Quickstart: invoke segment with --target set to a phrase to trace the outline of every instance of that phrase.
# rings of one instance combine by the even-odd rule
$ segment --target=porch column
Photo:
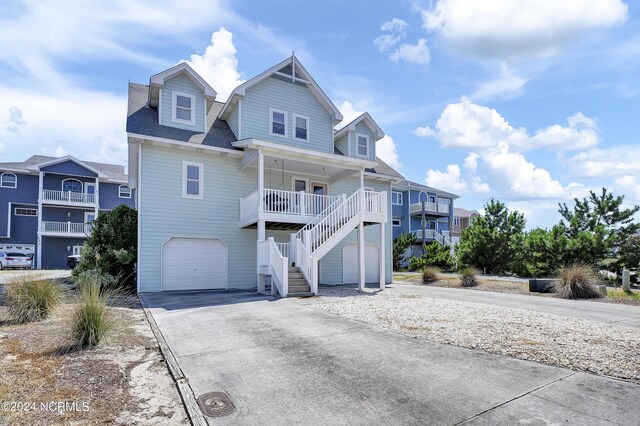
[[[385,246],[385,239],[386,223],[380,223],[380,245],[379,280],[380,289],[385,289],[386,276],[385,271],[386,267]]]
[[[39,174],[38,200],[38,210],[37,225],[36,258],[36,268],[41,270],[42,264],[42,239],[41,235],[42,225],[42,213],[43,183],[43,179],[44,173],[40,171]]]
[[[95,179],[95,189],[94,200],[95,204],[94,213],[94,219],[97,219],[99,212],[99,179],[97,176]]]
[[[264,241],[266,238],[266,229],[264,220],[258,220],[257,237],[257,241]],[[266,288],[266,275],[258,273],[257,278],[257,292],[264,292]],[[257,243],[256,246],[257,248]]]
[[[357,248],[358,254],[358,290],[363,291],[365,287],[365,247],[364,230],[364,226],[362,220],[361,220],[358,226],[357,236],[358,240]]]
[[[264,241],[266,238],[266,225],[264,220],[260,220],[260,215],[261,217],[263,209],[264,187],[264,157],[262,151],[258,149],[258,217],[259,219],[257,225],[257,241]],[[262,274],[258,273],[257,278],[257,288],[258,292],[264,292],[266,287],[266,276]]]

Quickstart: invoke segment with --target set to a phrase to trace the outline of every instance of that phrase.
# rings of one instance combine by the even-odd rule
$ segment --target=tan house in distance
[[[454,208],[454,214],[453,225],[451,234],[451,238],[453,243],[458,243],[460,239],[461,232],[465,229],[470,226],[473,217],[479,214],[477,210],[468,210],[461,208]]]

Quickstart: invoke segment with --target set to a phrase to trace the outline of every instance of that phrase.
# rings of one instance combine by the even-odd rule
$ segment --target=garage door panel
[[[171,238],[163,247],[163,258],[162,285],[164,290],[227,289],[228,277],[228,250],[225,244],[219,239],[205,238]]]
[[[358,283],[358,267],[357,244],[348,244],[343,249],[343,283]],[[373,244],[365,244],[365,283],[375,283],[379,282],[379,250],[377,245]]]

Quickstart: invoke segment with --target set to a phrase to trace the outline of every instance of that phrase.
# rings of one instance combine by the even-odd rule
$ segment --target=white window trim
[[[455,217],[454,220],[454,226],[460,226],[461,224],[461,219],[459,217]]]
[[[33,217],[37,217],[38,216],[37,214],[38,210],[35,208],[16,207],[14,210],[14,215],[17,216]],[[18,210],[26,210],[35,211],[36,214],[34,215],[26,214],[22,214],[18,213]]]
[[[278,137],[283,138],[288,138],[288,113],[282,110],[271,108],[269,108],[268,127],[269,135]],[[273,133],[273,113],[275,112],[280,113],[284,115],[284,135],[277,133]]]
[[[395,227],[401,227],[402,225],[402,219],[400,218],[393,218],[392,221],[392,226]],[[393,223],[397,221],[398,222],[397,226],[395,223]]]
[[[0,176],[0,187],[7,188],[16,189],[17,187],[17,175],[13,173],[2,173]],[[10,176],[10,175],[14,176],[15,180],[14,181],[14,185],[12,186],[9,185],[5,185],[4,181],[4,177],[5,175]]]
[[[296,176],[292,176],[292,178],[291,191],[295,191],[295,182],[296,180],[305,181],[305,186],[306,190],[304,191],[307,193],[309,193],[310,189],[310,181],[308,178]]]
[[[193,95],[173,90],[172,91],[172,121],[176,123],[195,125],[195,118],[196,110],[195,95]],[[178,118],[176,114],[177,108],[177,96],[181,96],[185,97],[190,98],[191,102],[190,115],[190,120],[186,120]]]
[[[401,192],[396,191],[392,191],[392,205],[403,205],[403,195],[405,195]],[[394,195],[399,195],[399,203],[396,203],[394,200]]]
[[[94,220],[97,219],[95,212],[90,212],[86,211],[88,212],[84,212],[84,224],[89,223],[88,218],[87,220],[88,215],[94,215]]]
[[[296,140],[305,142],[309,142],[310,140],[310,121],[309,117],[299,114],[295,114],[295,113],[291,116],[293,117],[292,121],[293,129],[293,139]],[[306,124],[307,138],[305,139],[300,138],[296,137],[296,118],[301,118],[306,120]],[[286,128],[285,126],[285,130],[286,132]],[[286,121],[286,116],[285,119]]]
[[[84,183],[78,179],[72,178],[67,178],[61,181],[61,191],[65,192],[64,189],[64,183],[67,181],[75,181],[80,183],[81,185],[81,189],[79,193],[84,194]],[[67,190],[66,192],[68,192]]]
[[[119,185],[118,192],[118,197],[121,198],[131,199],[131,187],[130,189],[129,185]],[[127,187],[129,191],[129,195],[127,196],[123,196],[121,191],[123,187]]]
[[[186,161],[183,161],[182,186],[182,198],[197,199],[203,199],[204,187],[204,175],[203,173],[204,167],[203,163],[199,163]],[[198,177],[199,185],[199,195],[187,194],[187,166],[195,166],[199,168],[199,179]]]
[[[72,247],[72,255],[80,255],[81,253],[82,246],[80,245],[75,245],[73,246]]]
[[[369,158],[370,150],[370,141],[368,136],[363,134],[360,134],[356,133],[356,156],[364,158]],[[360,154],[359,149],[359,141],[360,137],[362,137],[366,139],[366,146],[367,150],[366,151],[366,155],[364,155]]]

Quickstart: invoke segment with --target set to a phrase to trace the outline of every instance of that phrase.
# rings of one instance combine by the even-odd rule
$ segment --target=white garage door
[[[164,244],[162,251],[162,290],[188,290],[221,289],[227,288],[228,276],[228,248],[220,239],[204,238],[180,238],[174,237]]]
[[[358,267],[357,244],[348,244],[343,249],[343,283],[358,283]],[[370,283],[379,283],[379,253],[378,246],[374,244],[365,244],[365,282]]]

